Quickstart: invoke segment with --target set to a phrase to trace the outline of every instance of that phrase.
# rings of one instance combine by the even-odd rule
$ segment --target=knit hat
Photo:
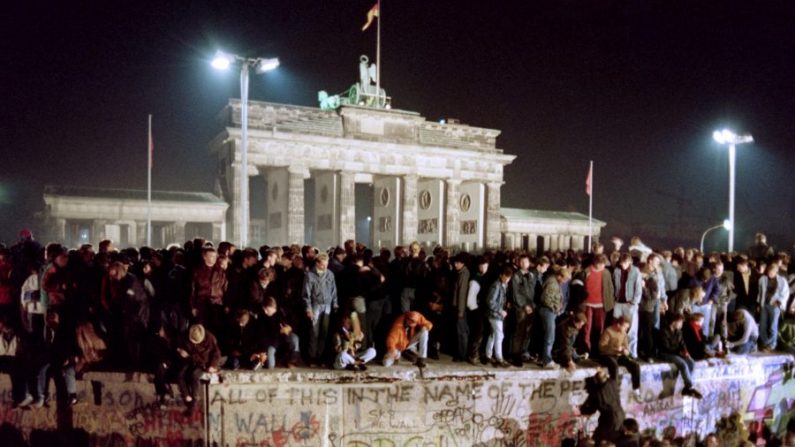
[[[198,344],[204,341],[205,337],[205,331],[204,327],[200,324],[194,324],[189,329],[189,340],[194,344]]]

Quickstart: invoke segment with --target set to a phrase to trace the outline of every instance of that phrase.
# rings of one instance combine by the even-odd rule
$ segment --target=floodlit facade
[[[44,240],[60,242],[71,248],[87,243],[95,244],[104,239],[110,239],[120,246],[141,246],[146,244],[146,226],[148,210],[147,190],[114,189],[48,185],[44,191],[45,210],[42,217],[44,229]],[[152,191],[152,245],[158,247],[174,243],[182,243],[195,237],[218,241],[226,238],[226,211],[229,205],[213,194],[198,192]]]
[[[268,244],[307,243],[323,247],[339,245],[351,238],[377,248],[409,243],[415,240],[426,246],[441,245],[474,251],[500,246],[500,189],[503,183],[503,168],[516,158],[496,147],[497,130],[467,126],[462,124],[432,122],[413,112],[346,105],[333,110],[252,101],[249,105],[247,177],[262,176],[264,217],[252,224],[251,242]],[[218,161],[224,198],[230,204],[227,219],[230,240],[239,240],[240,207],[250,208],[252,204],[240,202],[240,103],[232,99],[219,115],[223,129],[210,144],[211,152]],[[368,202],[362,206],[357,184],[369,188]],[[357,227],[366,226],[365,231],[357,231]]]
[[[475,252],[498,248],[544,251],[587,248],[588,218],[580,213],[501,208],[504,167],[516,159],[496,146],[498,130],[469,126],[455,120],[429,121],[414,112],[348,104],[330,109],[250,101],[248,117],[248,166],[244,173],[241,164],[241,102],[232,99],[218,115],[221,130],[209,144],[211,155],[220,168],[216,193],[153,191],[151,214],[153,247],[184,242],[195,237],[236,242],[240,239],[240,215],[249,215],[249,246],[311,244],[323,249],[354,239],[378,250],[417,241],[428,248],[438,245]],[[147,191],[49,185],[44,191],[45,211],[41,214],[47,240],[60,241],[72,247],[109,238],[121,246],[146,244]],[[249,177],[249,203],[240,200],[241,174]],[[605,222],[593,220],[593,236],[597,239]]]

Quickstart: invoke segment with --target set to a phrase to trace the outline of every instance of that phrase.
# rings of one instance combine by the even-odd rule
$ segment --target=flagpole
[[[589,170],[590,175],[589,194],[589,221],[588,244],[588,253],[591,253],[593,249],[592,237],[593,237],[592,225],[593,217],[592,218],[593,204],[593,160],[591,160]]]
[[[378,6],[377,29],[377,43],[376,66],[376,87],[377,103],[378,107],[382,107],[381,100],[380,86],[381,58],[381,37],[380,24],[382,20],[381,6],[380,5],[381,1],[379,0],[377,4]]]
[[[150,113],[148,119],[148,152],[147,199],[147,222],[146,245],[151,248],[151,234],[152,230],[151,217],[151,192],[152,179],[151,177],[152,171],[152,116]]]

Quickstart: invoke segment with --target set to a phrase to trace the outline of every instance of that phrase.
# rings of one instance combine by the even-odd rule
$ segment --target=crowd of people
[[[615,378],[620,365],[630,371],[634,393],[640,394],[640,363],[663,362],[674,364],[683,380],[683,394],[701,398],[691,379],[695,359],[763,351],[795,352],[795,308],[788,254],[773,252],[761,234],[747,253],[706,254],[690,249],[655,252],[635,237],[627,247],[615,237],[608,250],[598,242],[589,253],[570,250],[541,254],[518,251],[488,251],[478,256],[437,247],[427,251],[417,243],[376,252],[352,241],[326,251],[310,246],[244,248],[197,239],[163,249],[115,247],[111,240],[70,249],[56,243],[41,246],[26,229],[15,245],[0,248],[0,366],[12,375],[14,401],[20,406],[42,406],[48,403],[48,381],[53,378],[57,397],[69,404],[76,404],[75,375],[88,368],[154,372],[157,396],[164,403],[174,397],[169,384],[176,381],[183,401],[190,407],[195,403],[199,377],[223,369],[251,369],[304,366],[362,371],[373,361],[383,365],[408,364],[422,368],[445,353],[455,361],[500,368],[531,367],[575,370],[580,361],[590,358],[605,366],[608,376]]]

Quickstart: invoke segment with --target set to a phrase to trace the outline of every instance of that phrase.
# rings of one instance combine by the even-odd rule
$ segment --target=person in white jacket
[[[26,332],[32,332],[34,320],[38,320],[43,323],[48,307],[46,295],[43,296],[40,290],[40,282],[39,273],[33,270],[21,286],[20,298],[22,317],[22,325]]]
[[[759,328],[752,315],[747,310],[740,308],[734,312],[734,319],[738,328],[742,327],[742,335],[737,339],[726,342],[726,348],[734,353],[741,354],[746,354],[754,352],[757,347],[757,342],[759,335]]]
[[[757,302],[760,309],[759,332],[759,338],[760,350],[764,352],[770,352],[775,350],[777,341],[778,327],[780,316],[785,309],[789,296],[789,288],[788,283],[785,277],[778,274],[779,270],[779,266],[775,263],[771,263],[767,267],[763,276],[759,279],[759,293]]]

